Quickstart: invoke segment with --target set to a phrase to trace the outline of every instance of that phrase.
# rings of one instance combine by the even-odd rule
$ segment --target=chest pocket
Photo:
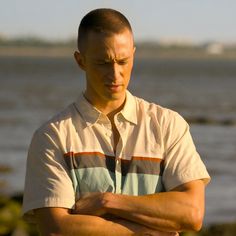
[[[126,160],[122,161],[122,168],[123,184],[122,193],[130,195],[140,195],[151,194],[163,191],[162,178],[163,168],[163,161],[161,158],[149,157],[145,157],[133,156],[130,162]]]
[[[75,153],[71,152],[64,155],[65,160],[71,174],[72,181],[74,186],[74,189],[77,194],[81,195],[91,192],[114,192],[115,188],[114,185],[115,157],[105,155],[101,153],[95,152],[91,152]]]

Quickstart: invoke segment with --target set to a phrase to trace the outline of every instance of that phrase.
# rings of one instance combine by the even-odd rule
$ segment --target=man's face
[[[85,71],[86,75],[87,84],[86,91],[86,97],[94,104],[102,105],[112,101],[124,102],[125,94],[129,82],[133,65],[134,48],[133,41],[133,37],[131,33],[127,30],[122,32],[117,34],[106,34],[100,33],[90,32],[86,44],[85,52],[80,56],[82,62],[79,63],[82,69]]]

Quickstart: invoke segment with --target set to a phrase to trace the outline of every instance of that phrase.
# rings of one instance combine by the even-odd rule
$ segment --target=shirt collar
[[[122,114],[125,119],[134,124],[137,124],[137,113],[135,97],[128,91],[126,91],[126,99],[125,104],[123,108],[120,113]]]
[[[92,124],[96,123],[99,118],[101,114],[101,112],[97,109],[91,104],[90,104],[84,96],[82,92],[81,93],[77,99],[75,103],[75,105],[78,111],[81,115],[85,122],[86,122],[87,126],[94,125]]]
[[[103,114],[98,109],[88,102],[86,98],[84,97],[83,93],[81,93],[75,103],[75,105],[78,111],[81,115],[82,117],[85,121],[87,125],[88,126],[92,125],[98,121],[99,119]],[[128,121],[132,123],[137,124],[137,119],[136,102],[134,96],[128,91],[126,91],[126,99],[125,104],[123,108],[119,113],[121,113],[124,118]]]

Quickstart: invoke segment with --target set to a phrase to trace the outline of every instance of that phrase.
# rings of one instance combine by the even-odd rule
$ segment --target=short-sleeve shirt
[[[210,178],[206,169],[195,147],[189,130],[189,126],[186,122],[178,113],[136,97],[127,91],[125,104],[122,110],[115,115],[114,122],[120,135],[115,153],[113,147],[114,142],[111,122],[107,116],[91,105],[84,97],[82,93],[77,100],[60,113],[47,122],[36,131],[31,142],[28,154],[24,196],[23,207],[23,213],[33,213],[33,209],[47,207],[73,208],[76,200],[84,194],[95,192],[111,192],[119,194],[136,195],[144,195],[168,191],[182,184],[201,178],[206,184]]]

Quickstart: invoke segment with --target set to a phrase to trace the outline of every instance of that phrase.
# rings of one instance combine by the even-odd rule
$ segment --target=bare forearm
[[[132,235],[132,229],[129,228],[123,224],[115,223],[111,221],[106,220],[100,217],[95,216],[75,215],[68,215],[63,218],[61,222],[62,226],[60,230],[61,231],[63,236],[68,236],[87,235],[85,236],[94,235],[101,236],[114,234],[115,235]]]
[[[102,215],[105,213],[109,213],[114,215],[146,226],[150,228],[168,232],[173,231],[200,230],[204,211],[204,184],[199,180],[177,187],[174,191],[150,195],[138,196],[119,195],[111,193],[99,193],[87,196],[80,199],[76,202],[76,213],[80,214],[97,215]]]
[[[188,214],[191,214],[189,209],[184,209],[190,207],[186,205],[186,201],[183,205],[182,200],[182,194],[180,194],[178,201],[178,194],[170,193],[163,195],[162,194],[156,195],[151,195],[140,197],[133,197],[121,195],[117,195],[115,199],[107,204],[106,207],[107,211],[110,213],[123,218],[128,219],[154,229],[169,231],[178,231],[189,230],[187,219],[193,218]],[[172,201],[168,202],[167,198],[168,199],[172,199]]]
[[[132,230],[127,227],[127,226],[109,221],[97,216],[75,215],[68,215],[70,214],[62,216],[53,226],[47,224],[51,224],[51,222],[42,222],[42,224],[39,223],[39,228],[42,236],[55,236],[53,235],[62,236],[75,236],[82,235],[80,236],[87,235],[85,236],[95,235],[100,236],[111,235],[111,233],[115,232],[114,236],[115,235],[132,235]]]
[[[150,195],[136,196],[114,195],[111,200],[108,199],[105,204],[106,211],[110,213],[133,221],[144,225],[151,228],[166,231],[175,231],[198,230],[200,229],[204,210],[204,200],[200,201],[198,197],[195,198],[195,194],[187,192],[182,192],[176,191],[174,192],[168,192]]]
[[[87,216],[82,215],[78,215],[71,220],[71,217],[68,217],[64,222],[65,224],[62,231],[62,236],[79,236],[77,235],[85,236],[83,235],[90,236],[95,236],[93,235],[100,236],[130,236],[128,235],[137,236],[142,236],[146,235],[155,236],[177,236],[178,234],[173,233],[169,233],[156,230],[146,227],[137,223],[131,222],[124,219],[114,219],[110,221],[105,220],[99,217],[95,217],[91,216],[88,219]]]
[[[88,236],[91,235],[104,236],[109,235],[119,236],[126,235],[124,236],[135,235],[147,235],[145,234],[156,236],[169,236],[170,234],[163,233],[155,230],[150,229],[142,225],[123,219],[114,218],[109,220],[103,219],[102,217],[87,215],[81,215],[69,214],[66,209],[56,208],[43,208],[36,211],[36,217],[40,232],[42,236],[73,236],[84,235]]]

